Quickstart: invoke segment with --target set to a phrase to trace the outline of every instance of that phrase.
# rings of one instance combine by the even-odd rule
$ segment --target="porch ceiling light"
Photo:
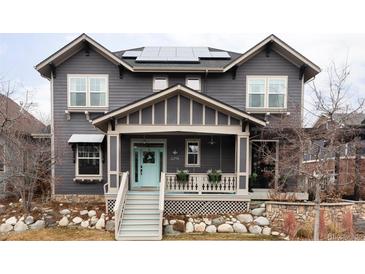
[[[211,138],[211,139],[208,143],[208,144],[213,145],[216,143],[213,139],[212,135]]]

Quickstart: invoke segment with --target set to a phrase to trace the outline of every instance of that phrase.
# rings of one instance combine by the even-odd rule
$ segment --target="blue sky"
[[[29,98],[35,105],[32,111],[37,117],[48,118],[50,110],[49,82],[41,77],[34,68],[35,65],[53,53],[80,34],[0,34],[0,78],[18,83],[18,92],[13,96],[17,101],[24,100],[25,89],[29,91]],[[297,34],[275,33],[279,37],[322,68],[323,72],[315,79],[319,85],[326,85],[326,67],[333,61],[340,65],[347,59],[351,67],[351,80],[350,98],[364,97],[365,87],[365,56],[364,50],[365,46],[365,34]],[[129,48],[144,46],[208,46],[240,52],[245,51],[266,37],[269,33],[247,34],[120,34],[96,34],[90,33],[89,35],[112,51]],[[307,87],[305,103],[307,108],[311,107],[312,101]]]

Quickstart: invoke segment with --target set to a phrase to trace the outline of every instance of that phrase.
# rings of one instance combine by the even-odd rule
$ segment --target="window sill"
[[[287,113],[287,108],[246,108],[246,112],[251,113]]]
[[[104,177],[96,175],[94,176],[76,176],[73,180],[73,181],[84,182],[94,182],[96,181],[100,182],[104,179],[102,178]]]
[[[88,112],[106,112],[108,111],[108,107],[68,107],[66,111],[68,111],[70,113],[75,112],[75,113],[79,112],[83,113],[87,111]]]

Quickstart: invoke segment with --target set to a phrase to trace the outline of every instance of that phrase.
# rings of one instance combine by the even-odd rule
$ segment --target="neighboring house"
[[[304,155],[303,162],[307,167],[311,168],[315,167],[317,161],[324,158],[328,158],[328,171],[331,175],[331,181],[337,183],[344,196],[353,198],[354,192],[354,186],[356,178],[356,172],[359,172],[360,185],[362,186],[360,190],[361,198],[365,198],[365,117],[365,113],[334,113],[331,119],[325,115],[321,115],[315,122],[310,130],[315,132],[307,153]],[[326,131],[336,126],[341,133],[338,138],[340,138],[340,149],[335,151],[328,151],[327,146],[328,141],[323,138]],[[358,162],[356,159],[358,155]]]
[[[47,127],[40,121],[22,107],[15,102],[7,96],[0,94],[0,179],[2,178],[7,169],[6,164],[6,157],[11,151],[9,144],[7,141],[7,132],[17,133],[34,138],[42,136],[43,137],[47,137]],[[5,192],[6,185],[1,182],[0,189],[0,195],[3,195]]]
[[[55,166],[53,173],[58,182],[53,189],[54,199],[81,199],[106,198],[108,210],[116,209],[117,234],[121,230],[119,239],[136,238],[160,238],[162,208],[167,214],[194,213],[211,214],[245,211],[251,198],[249,179],[252,169],[257,168],[254,143],[268,142],[278,149],[277,140],[264,140],[251,136],[252,131],[256,133],[276,116],[289,116],[300,124],[302,116],[304,84],[320,72],[320,68],[275,36],[271,35],[244,53],[239,53],[207,47],[145,47],[111,52],[87,35],[83,34],[35,66],[39,73],[50,81],[52,104],[52,153],[59,155],[62,160]],[[221,180],[217,183],[208,182],[207,170],[222,170]],[[177,170],[190,170],[188,182],[175,179]],[[150,218],[155,225],[148,226]],[[277,161],[274,165],[274,173],[277,169]],[[132,220],[140,219],[139,225]]]

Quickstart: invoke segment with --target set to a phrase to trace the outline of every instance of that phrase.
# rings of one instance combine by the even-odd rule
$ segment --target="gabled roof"
[[[365,124],[365,113],[335,113],[331,115],[334,122],[339,123],[345,126],[355,127],[358,126],[364,126]],[[322,114],[315,122],[313,126],[313,128],[317,128],[325,124],[329,121],[329,118],[324,114]]]
[[[50,78],[52,68],[57,66],[85,47],[91,47],[103,56],[115,64],[120,65],[133,72],[196,72],[205,73],[209,72],[218,73],[223,73],[235,67],[243,64],[252,58],[257,54],[265,50],[273,50],[301,69],[304,76],[304,81],[308,81],[321,71],[319,67],[274,35],[269,36],[246,52],[242,54],[230,51],[226,51],[232,57],[229,59],[203,59],[196,63],[169,62],[169,63],[160,62],[138,63],[135,59],[125,58],[121,55],[127,50],[118,51],[113,53],[91,38],[87,34],[83,34],[35,66],[42,76]],[[224,51],[220,49],[208,48],[213,51]],[[129,50],[142,50],[144,47],[136,49]]]
[[[272,34],[244,53],[239,57],[223,68],[225,72],[235,66],[240,65],[244,63],[250,59],[263,50],[268,48],[276,52],[298,67],[304,67],[304,82],[312,78],[321,71],[320,67],[318,66],[302,55],[279,38]]]
[[[81,35],[44,60],[35,66],[35,69],[40,72],[41,75],[50,78],[52,66],[57,66],[61,64],[66,60],[81,50],[82,48],[90,46],[100,54],[115,64],[119,64],[125,67],[130,70],[132,70],[131,66],[122,60],[113,53],[90,37],[85,34],[81,34]]]
[[[137,109],[147,106],[153,102],[157,101],[158,99],[162,99],[177,93],[184,95],[190,98],[196,99],[202,102],[206,103],[210,105],[214,108],[218,110],[227,112],[233,115],[238,118],[247,120],[252,123],[257,125],[264,126],[266,125],[266,122],[252,116],[246,112],[226,104],[218,100],[207,95],[189,88],[184,85],[177,84],[159,92],[150,95],[124,106],[111,111],[101,116],[94,119],[92,123],[93,125],[98,126],[116,117],[120,117],[127,113],[133,112]]]
[[[10,98],[0,93],[0,122],[4,127],[5,130],[14,130],[18,132],[29,134],[39,133],[43,133],[48,128],[44,124],[23,108]]]

